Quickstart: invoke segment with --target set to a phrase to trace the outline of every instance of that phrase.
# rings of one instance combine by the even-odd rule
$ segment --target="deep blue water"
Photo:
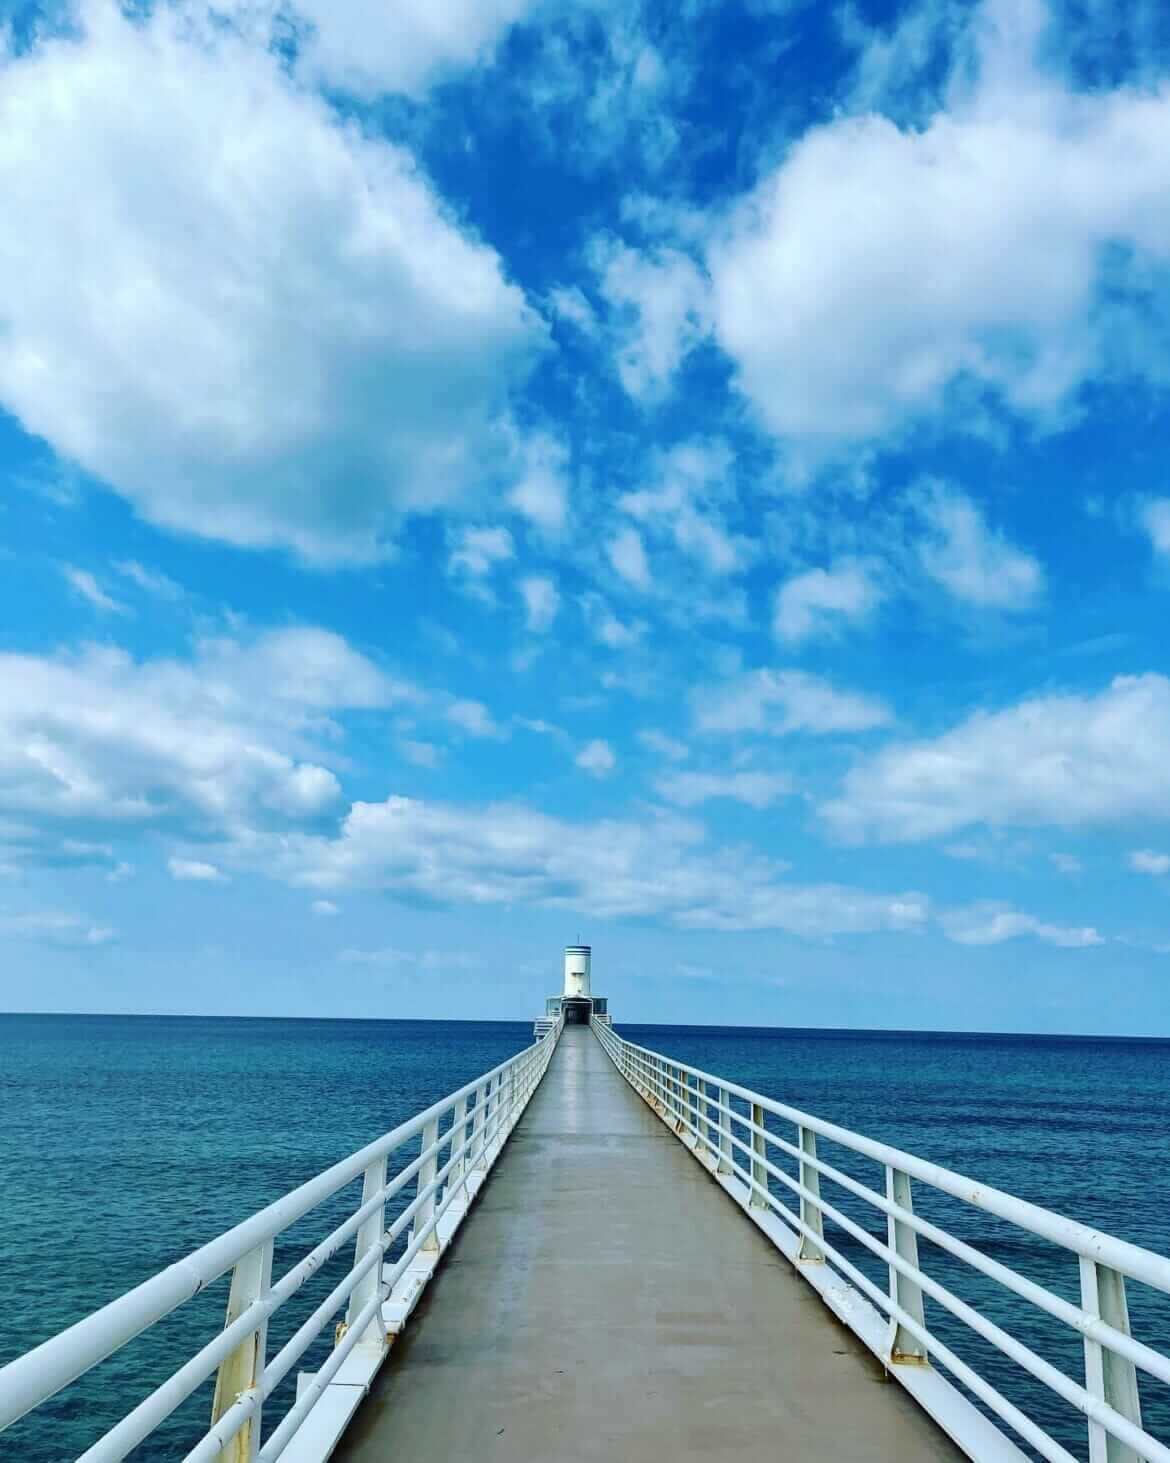
[[[35,1344],[527,1044],[529,1023],[393,1022],[34,1016],[0,1016],[0,1364]],[[622,1026],[622,1035],[1166,1253],[1170,1245],[1170,1041]],[[222,1325],[226,1284],[196,1299],[3,1437],[0,1456],[40,1463],[72,1458]],[[916,1206],[967,1239],[1073,1299],[1078,1291],[1076,1261],[955,1203],[917,1191]],[[1080,1347],[1061,1328],[924,1244],[922,1260],[932,1273],[1072,1374],[1080,1375]],[[1081,1457],[1085,1428],[1073,1411],[1017,1372],[928,1303],[928,1321]],[[135,1458],[179,1457],[205,1424],[210,1392],[204,1387]],[[1134,1332],[1158,1348],[1170,1349],[1170,1305],[1131,1286]],[[275,1350],[341,1273],[325,1268],[269,1339]],[[1161,1386],[1142,1380],[1146,1423],[1170,1439],[1170,1410]],[[277,1273],[287,1268],[324,1230],[294,1230],[277,1254]],[[880,1285],[885,1278],[859,1242],[837,1234],[833,1238]],[[876,1166],[823,1149],[822,1154],[880,1189]],[[839,1206],[879,1233],[873,1212],[847,1198]],[[339,1217],[352,1206],[343,1194],[332,1211]]]

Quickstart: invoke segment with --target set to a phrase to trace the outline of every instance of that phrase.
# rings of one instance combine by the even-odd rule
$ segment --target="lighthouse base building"
[[[552,1027],[562,1015],[566,1024],[588,1024],[593,1016],[606,1024],[611,1024],[606,997],[596,995],[591,992],[591,946],[566,946],[564,953],[564,979],[561,993],[547,997],[544,1017],[537,1017],[534,1028],[535,1034],[538,1038]]]

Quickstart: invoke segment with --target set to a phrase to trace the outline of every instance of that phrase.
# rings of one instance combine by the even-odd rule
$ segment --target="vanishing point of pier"
[[[181,1406],[207,1396],[210,1414],[182,1456],[186,1463],[294,1463],[469,1460],[806,1460],[1051,1460],[1055,1463],[1170,1463],[1170,1448],[1143,1426],[1142,1392],[1170,1380],[1166,1337],[1143,1340],[1131,1332],[1127,1295],[1139,1286],[1170,1294],[1170,1260],[930,1162],[624,1040],[590,987],[588,947],[567,949],[564,991],[549,1000],[534,1044],[0,1370],[0,1433],[212,1285],[225,1284],[224,1325],[79,1456],[87,1463],[125,1459]],[[1066,1370],[970,1300],[961,1279],[974,1277],[1032,1307],[1074,1341],[1079,1364]],[[1022,1399],[1043,1387],[1081,1419],[1076,1453]],[[1013,1237],[1013,1245],[980,1247],[942,1221],[957,1205]],[[1005,1261],[1043,1246],[1067,1265],[1067,1283],[1053,1289]],[[289,1267],[276,1274],[277,1238],[316,1219],[320,1237]],[[269,1339],[269,1321],[281,1312],[283,1345]],[[1010,1368],[1029,1383],[1030,1393],[1004,1382]],[[1001,1364],[976,1366],[992,1347]]]

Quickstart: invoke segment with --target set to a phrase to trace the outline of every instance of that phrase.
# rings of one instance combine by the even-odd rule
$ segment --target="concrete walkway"
[[[351,1463],[407,1459],[415,1463],[563,1463],[567,1459],[631,1463],[681,1459],[929,1462],[961,1456],[899,1387],[884,1382],[878,1366],[617,1074],[589,1028],[566,1028],[551,1066],[442,1267],[333,1456]]]

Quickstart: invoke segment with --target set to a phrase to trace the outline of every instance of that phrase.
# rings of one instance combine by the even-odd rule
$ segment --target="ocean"
[[[530,1022],[327,1021],[157,1017],[0,1016],[0,1364],[21,1353],[529,1043]],[[1167,1254],[1170,1246],[1170,1040],[618,1025],[623,1036]],[[3,1436],[0,1457],[44,1463],[75,1457],[221,1325],[226,1288],[212,1288]],[[917,1190],[917,1208],[1005,1262],[1076,1300],[1076,1260],[957,1203]],[[924,1244],[921,1259],[932,1274],[1073,1376],[1081,1374],[1076,1338],[1021,1301]],[[1079,1457],[1086,1456],[1083,1419],[927,1301],[930,1325]],[[134,1458],[155,1460],[180,1456],[206,1424],[210,1386],[201,1389]],[[1170,1346],[1170,1303],[1131,1284],[1134,1333],[1162,1350]],[[1161,1385],[1142,1378],[1146,1426],[1170,1440],[1170,1401]],[[291,1234],[276,1256],[279,1273],[320,1235],[319,1225]],[[837,1237],[848,1256],[883,1287],[885,1276],[858,1241]],[[876,1166],[823,1151],[845,1169],[881,1189]],[[880,1234],[875,1213],[847,1198],[838,1207]],[[304,1299],[326,1294],[340,1273],[325,1266]],[[277,1324],[269,1346],[288,1339]],[[321,1349],[301,1365],[320,1364]]]

